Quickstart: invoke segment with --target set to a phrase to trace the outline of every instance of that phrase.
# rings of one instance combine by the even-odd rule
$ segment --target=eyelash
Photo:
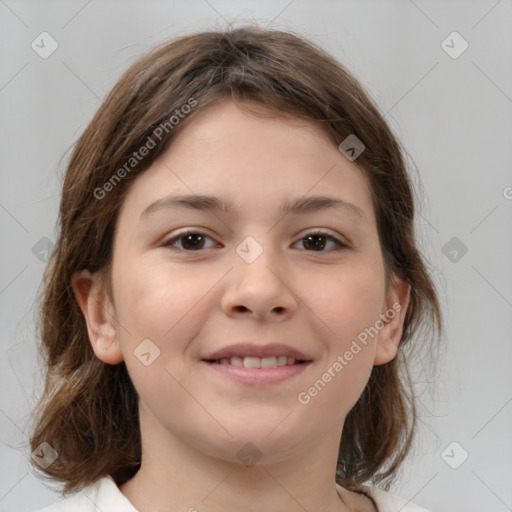
[[[192,253],[195,252],[200,252],[207,249],[189,250],[178,248],[174,246],[175,242],[189,235],[200,235],[211,239],[213,239],[201,231],[195,230],[188,230],[188,231],[181,233],[165,242],[163,246],[175,251],[188,252]],[[332,251],[337,252],[350,248],[349,246],[336,237],[324,231],[313,231],[304,235],[298,242],[305,240],[309,236],[323,236],[327,241],[331,241],[335,243],[337,247]],[[333,252],[323,250],[321,251],[306,251],[309,252]]]

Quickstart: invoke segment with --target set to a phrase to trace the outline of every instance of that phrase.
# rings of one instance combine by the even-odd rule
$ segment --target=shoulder
[[[386,491],[377,487],[373,487],[365,486],[365,490],[370,494],[375,501],[379,509],[379,512],[429,512],[427,509],[420,507],[401,497],[388,491]]]
[[[138,512],[129,501],[121,492],[113,480],[111,476],[105,476],[78,492],[58,502],[46,507],[39,509],[33,512],[98,512],[98,510],[116,510],[116,512]]]

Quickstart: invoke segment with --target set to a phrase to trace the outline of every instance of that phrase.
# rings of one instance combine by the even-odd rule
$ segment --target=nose
[[[285,260],[269,249],[265,249],[253,262],[246,261],[234,251],[233,258],[233,269],[228,275],[228,284],[222,299],[222,308],[227,315],[232,317],[242,315],[259,320],[283,321],[292,316],[297,310],[297,297],[291,287],[289,268],[287,272]]]

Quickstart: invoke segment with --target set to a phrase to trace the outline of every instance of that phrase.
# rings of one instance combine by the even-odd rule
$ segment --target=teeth
[[[262,366],[261,364],[263,360],[259,358],[255,357],[244,357],[244,359],[243,363],[245,368],[259,368]]]
[[[260,358],[256,357],[246,357],[234,356],[230,358],[223,358],[218,361],[218,363],[240,367],[251,368],[274,368],[289,365],[294,365],[296,362],[293,357],[281,356],[277,357],[273,356]]]
[[[277,359],[277,366],[286,366],[287,364],[287,356],[279,356]],[[289,358],[292,359],[294,358]],[[292,362],[291,364],[293,364]]]
[[[226,360],[227,362],[227,364],[231,364],[232,366],[243,367],[244,365],[244,359],[241,357],[235,356],[231,358]]]

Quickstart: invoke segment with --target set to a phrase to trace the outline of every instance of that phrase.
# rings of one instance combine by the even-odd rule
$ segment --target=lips
[[[311,362],[313,358],[292,347],[278,343],[272,343],[265,345],[259,345],[252,343],[239,343],[228,346],[214,352],[208,354],[202,358],[203,361],[212,362],[218,362],[235,357],[243,359],[248,358],[259,358],[259,359],[276,357],[276,359],[280,357],[286,357],[289,361],[292,357],[297,363],[302,362]]]

